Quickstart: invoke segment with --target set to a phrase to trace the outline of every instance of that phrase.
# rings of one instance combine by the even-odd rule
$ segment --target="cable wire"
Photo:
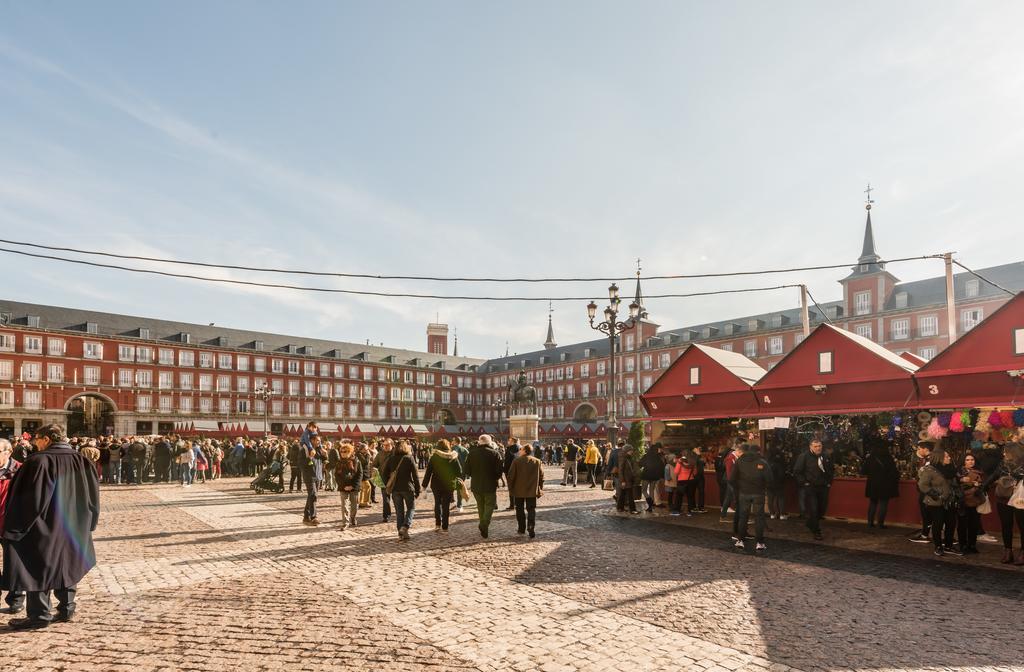
[[[960,267],[969,273],[992,286],[1013,296],[1015,296],[1016,292],[1010,290],[979,274],[966,266],[955,259],[951,259],[952,263]]]
[[[814,298],[809,289],[805,284],[804,286],[804,290],[814,305],[829,324],[834,324],[827,314],[827,313],[818,303]]]
[[[149,269],[142,269],[41,254],[0,247],[0,252],[36,258],[128,272],[208,282],[302,291],[397,298],[410,298],[444,300],[489,301],[591,301],[593,296],[567,297],[534,297],[512,296],[508,297],[441,295],[344,289],[338,288],[312,287],[221,278],[214,278]],[[656,294],[645,297],[651,299],[674,298],[684,298],[739,293],[770,291],[800,286],[795,284],[777,285],[779,286],[708,291],[688,293]]]
[[[28,242],[0,239],[0,243],[33,248],[121,259],[231,270],[326,277],[385,280],[407,280],[441,282],[535,283],[604,282],[624,282],[636,279],[647,280],[692,279],[730,277],[824,270],[856,266],[856,263],[847,263],[763,270],[692,274],[657,275],[623,278],[589,277],[541,278],[442,277],[435,276],[395,275],[317,271],[234,265],[123,254],[77,248],[54,246]],[[893,263],[940,258],[944,255],[939,254],[900,258],[882,261],[877,263]]]

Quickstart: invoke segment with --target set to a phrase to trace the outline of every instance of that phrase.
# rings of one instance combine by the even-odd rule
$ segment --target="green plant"
[[[645,441],[645,432],[644,423],[640,421],[636,421],[631,423],[626,441],[631,446],[634,448],[638,457],[642,455],[644,451]]]

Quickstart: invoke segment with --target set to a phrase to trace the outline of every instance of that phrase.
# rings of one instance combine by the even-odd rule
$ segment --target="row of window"
[[[893,319],[890,323],[889,340],[907,340],[913,337],[917,338],[939,336],[939,321],[937,315],[923,315],[917,317],[917,332],[912,335],[910,318]],[[984,314],[981,308],[962,309],[960,317],[960,330],[964,333],[972,329],[983,320]],[[854,330],[857,335],[873,340],[873,323],[865,323],[854,326]]]
[[[164,366],[196,367],[209,368],[243,371],[266,372],[282,374],[341,378],[345,377],[386,382],[400,382],[422,385],[434,385],[437,380],[432,372],[377,367],[348,364],[259,357],[239,354],[202,352],[119,344],[117,361],[149,364],[154,363]],[[475,377],[441,374],[440,385],[448,387],[470,388],[474,386]],[[22,353],[43,355],[43,337],[23,333]],[[66,356],[67,344],[64,338],[50,337],[46,341],[46,354],[55,357]],[[87,341],[83,343],[83,358],[102,360],[104,355],[103,343]],[[16,340],[14,333],[0,333],[0,351],[15,352]],[[482,387],[482,383],[477,379],[476,388]]]

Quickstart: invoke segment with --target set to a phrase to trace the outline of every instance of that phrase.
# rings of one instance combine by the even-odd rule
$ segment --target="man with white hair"
[[[471,489],[477,502],[479,521],[479,529],[482,537],[487,538],[491,517],[497,505],[496,493],[498,482],[503,472],[503,463],[502,456],[495,447],[490,435],[484,434],[477,439],[477,444],[469,449],[465,472],[471,480]]]

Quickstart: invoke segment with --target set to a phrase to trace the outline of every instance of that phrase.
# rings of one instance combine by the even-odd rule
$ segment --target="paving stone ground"
[[[871,533],[859,524],[828,523],[825,542],[811,542],[798,521],[774,522],[764,558],[731,548],[728,526],[712,514],[687,518],[617,515],[606,491],[557,486],[557,471],[549,470],[534,541],[517,535],[511,512],[497,514],[488,540],[480,539],[473,508],[455,518],[450,533],[434,532],[429,493],[420,498],[411,542],[397,542],[394,526],[380,523],[380,506],[360,511],[361,526],[342,532],[336,528],[341,511],[335,493],[321,493],[321,528],[300,525],[304,494],[254,495],[241,478],[183,488],[173,485],[117,486],[101,490],[103,512],[96,539],[99,564],[80,585],[77,620],[30,633],[0,630],[0,670],[215,670],[232,669],[343,670],[712,670],[1024,670],[1024,571],[997,564],[998,546],[982,547],[982,557],[934,559],[927,546],[906,543],[906,529]],[[507,493],[499,490],[499,504],[507,505]]]

